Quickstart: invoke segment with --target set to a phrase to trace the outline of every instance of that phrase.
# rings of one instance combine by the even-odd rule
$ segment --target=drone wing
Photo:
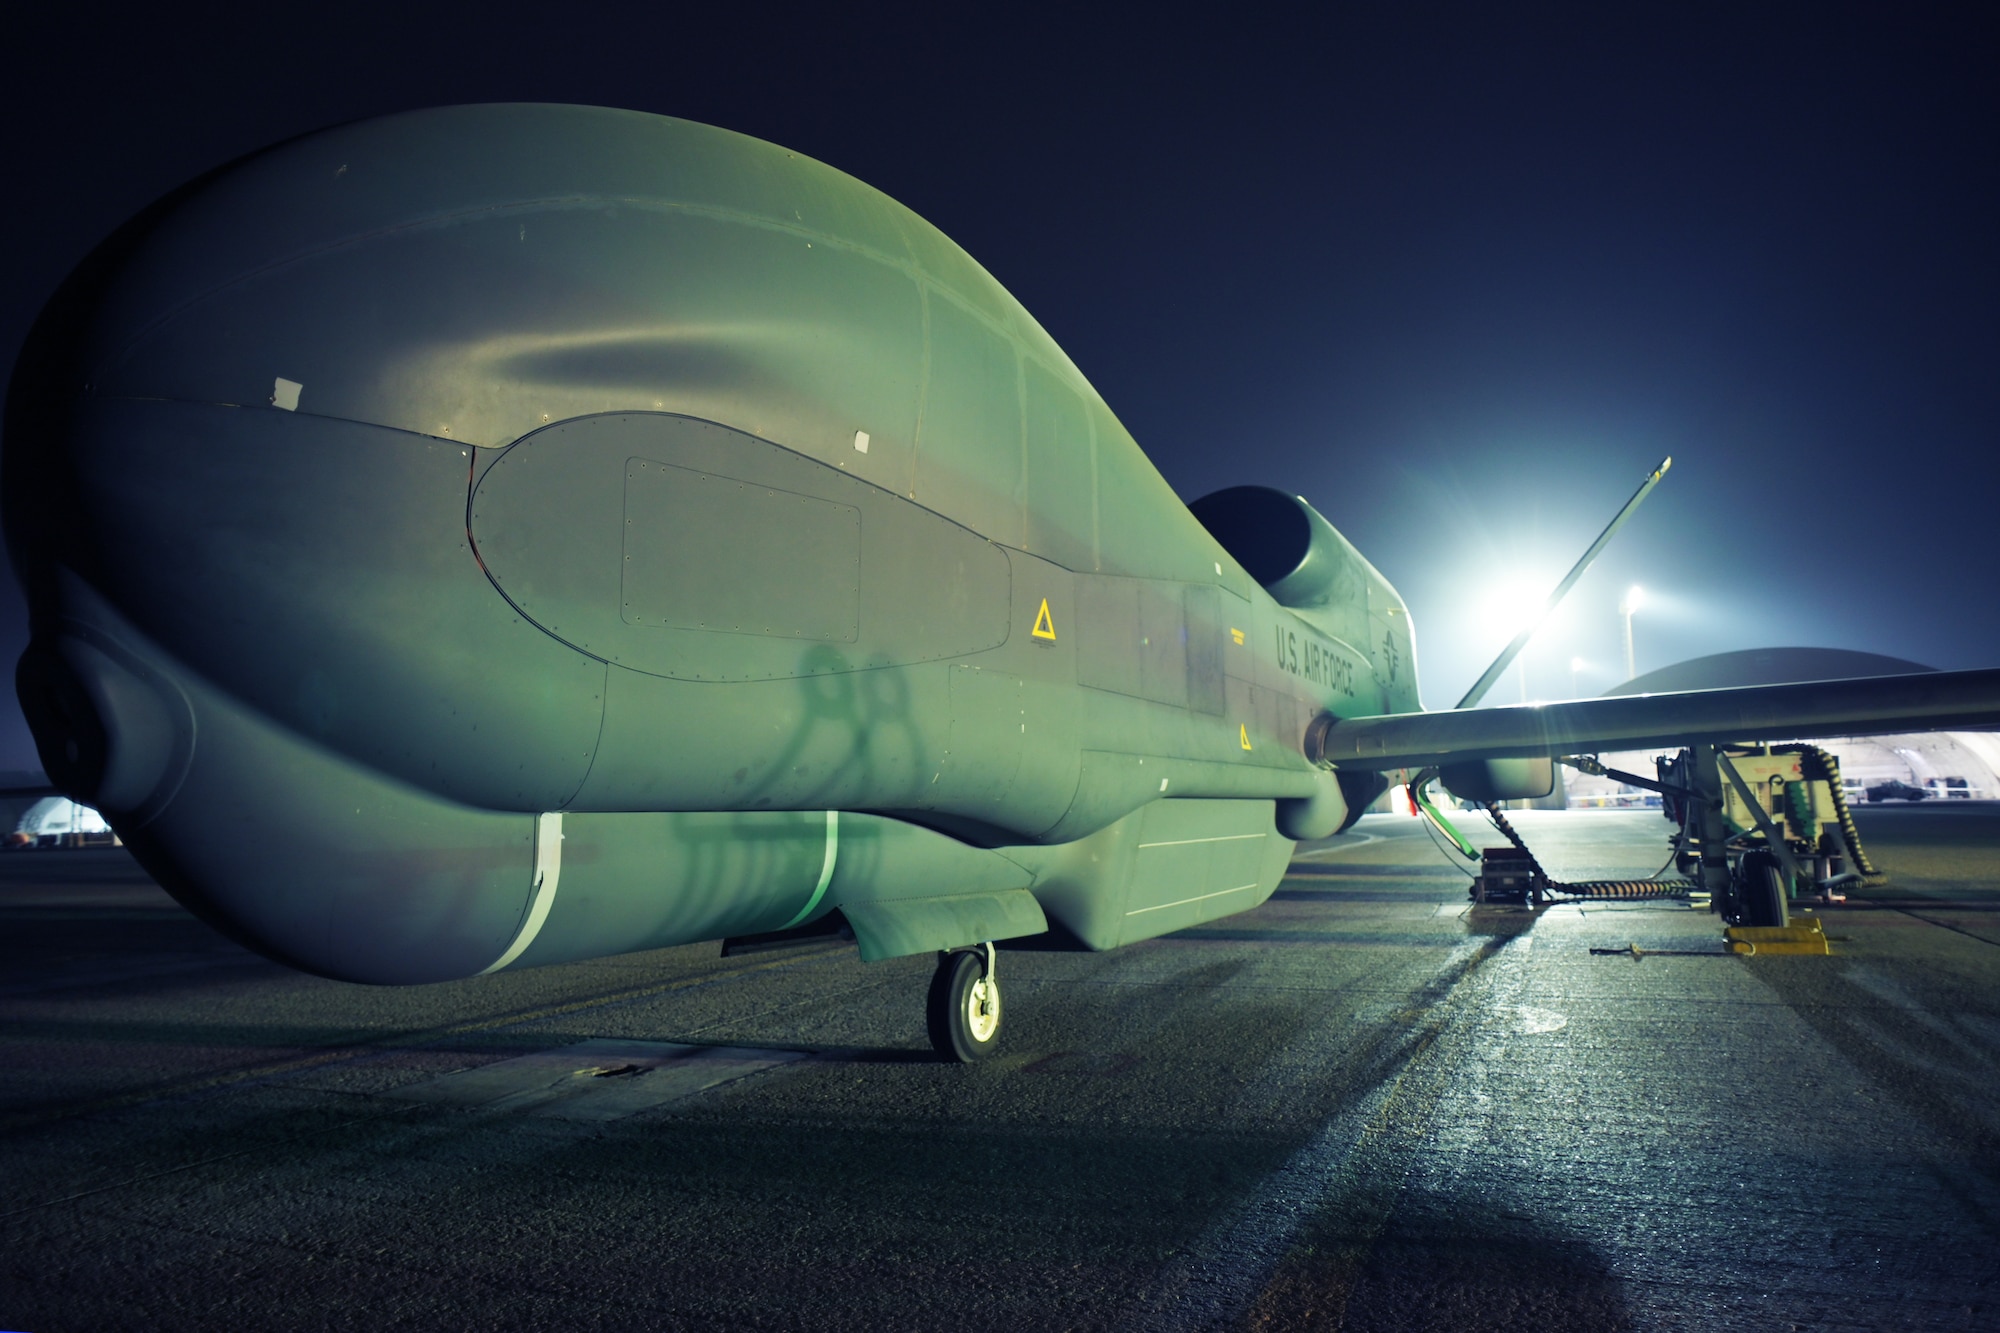
[[[1385,772],[1505,758],[1553,757],[1713,741],[1777,740],[2000,726],[2000,668],[1589,699],[1583,701],[1391,715],[1336,721],[1314,728],[1308,739],[1308,757],[1340,769]]]

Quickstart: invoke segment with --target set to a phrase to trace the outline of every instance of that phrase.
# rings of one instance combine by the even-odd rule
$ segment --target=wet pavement
[[[1255,912],[1106,955],[1002,952],[1008,1024],[1001,1056],[971,1068],[934,1062],[923,1041],[924,958],[863,966],[848,947],[723,960],[710,945],[406,990],[356,987],[300,976],[246,954],[177,909],[116,851],[0,856],[0,1329],[752,1329],[2000,1329],[2000,805],[1860,811],[1862,834],[1890,880],[1824,915],[1836,957],[1733,958],[1709,914],[1653,903],[1469,911],[1462,876],[1406,817],[1369,817],[1355,834],[1304,849],[1275,898]],[[1523,814],[1516,822],[1554,873],[1576,879],[1651,874],[1668,851],[1656,813]]]

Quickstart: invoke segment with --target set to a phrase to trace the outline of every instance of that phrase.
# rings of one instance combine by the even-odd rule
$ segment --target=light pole
[[[1636,672],[1632,624],[1632,616],[1642,603],[1644,595],[1641,586],[1632,585],[1620,601],[1619,610],[1623,620],[1623,640],[1627,681],[1636,677]]]

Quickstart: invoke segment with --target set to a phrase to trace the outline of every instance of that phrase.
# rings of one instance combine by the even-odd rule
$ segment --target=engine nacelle
[[[1239,486],[1215,492],[1188,505],[1207,530],[1282,607],[1365,656],[1380,688],[1380,712],[1411,712],[1421,710],[1415,678],[1413,632],[1407,607],[1390,583],[1320,514],[1302,498],[1260,486]]]
[[[1545,757],[1496,759],[1441,766],[1439,772],[1441,781],[1454,796],[1478,803],[1523,799],[1538,799],[1550,795],[1554,784],[1553,760]]]
[[[1367,605],[1368,577],[1374,569],[1329,522],[1301,498],[1260,486],[1240,486],[1218,491],[1193,502],[1190,507],[1207,529],[1282,606],[1300,611]]]

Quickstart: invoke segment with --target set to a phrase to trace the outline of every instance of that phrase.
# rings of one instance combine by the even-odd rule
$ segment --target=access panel
[[[480,559],[496,586],[525,618],[579,650],[636,671],[683,680],[732,681],[783,679],[936,660],[984,651],[1006,642],[1011,624],[1011,573],[1005,552],[982,537],[902,497],[779,445],[717,424],[663,413],[619,413],[558,423],[506,449],[475,481],[469,525]]]

